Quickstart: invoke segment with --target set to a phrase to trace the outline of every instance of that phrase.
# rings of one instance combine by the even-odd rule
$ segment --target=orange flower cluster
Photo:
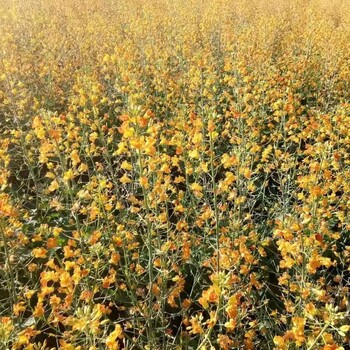
[[[258,1],[234,0],[61,0],[1,0],[0,11],[0,348],[17,350],[178,349],[273,349],[346,350],[350,341],[350,128],[350,3],[339,0]]]

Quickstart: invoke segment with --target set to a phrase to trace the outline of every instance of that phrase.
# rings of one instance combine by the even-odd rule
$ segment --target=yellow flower
[[[213,328],[217,322],[218,321],[217,319],[217,315],[215,311],[210,311],[210,319],[206,322],[208,326],[208,328]]]
[[[74,346],[70,343],[64,342],[66,341],[61,341],[60,344],[60,349],[63,350],[77,350],[77,347]]]
[[[132,182],[130,178],[125,174],[120,178],[120,182],[123,184],[130,183]]]
[[[219,299],[220,291],[218,286],[210,286],[207,290],[203,291],[202,296],[198,299],[199,302],[204,308],[208,308],[209,307],[209,303],[218,303]]]
[[[114,331],[110,333],[110,334],[106,339],[106,343],[107,349],[113,350],[117,350],[121,347],[119,347],[119,342],[118,344],[117,339],[122,339],[123,337],[122,327],[118,324],[117,324]]]
[[[74,173],[72,169],[70,169],[64,173],[63,179],[66,181],[68,181],[74,179],[75,175],[74,177]]]
[[[224,325],[228,332],[231,332],[235,330],[237,326],[237,321],[233,319],[230,319],[229,321],[224,324],[226,325]]]
[[[13,304],[13,309],[14,315],[18,316],[20,313],[25,311],[26,309],[25,303],[22,301],[18,303],[14,305]]]
[[[190,322],[190,326],[187,327],[187,330],[191,331],[188,333],[193,334],[203,334],[204,332],[203,328],[202,327],[201,322],[203,318],[202,314],[194,316],[192,316],[189,321]]]
[[[10,317],[1,317],[0,320],[0,334],[2,335],[2,339],[3,341],[7,341],[10,336],[10,335],[14,328],[12,321]]]
[[[0,197],[0,217],[2,216],[15,217],[17,214],[15,210],[12,206],[9,201],[9,196],[5,194],[1,194]]]
[[[33,312],[33,316],[35,317],[39,317],[43,316],[45,311],[42,303],[38,303],[35,308]]]
[[[226,154],[227,153],[223,154],[221,161],[221,163],[224,167],[226,169],[233,166],[238,164],[238,160],[237,157],[233,156],[228,156],[230,155]]]
[[[143,176],[141,176],[139,182],[140,180],[140,185],[146,189],[150,188],[149,187],[149,185],[147,177]]]
[[[133,165],[128,162],[124,160],[121,165],[121,168],[125,170],[129,170],[128,171],[132,170],[133,167],[131,166]]]
[[[118,145],[118,147],[116,151],[115,151],[113,155],[120,155],[124,153],[126,153],[127,149],[127,146],[125,142],[120,142]]]
[[[32,251],[32,255],[36,258],[46,258],[47,250],[45,248],[41,247],[42,248],[34,248]]]
[[[49,238],[48,238],[46,246],[48,247],[46,248],[50,248],[49,249],[57,247],[58,243],[57,239],[55,238],[51,238],[53,237]]]
[[[287,345],[285,339],[281,336],[275,336],[273,340],[276,346],[277,346],[277,350],[285,350],[287,349]]]
[[[202,191],[202,186],[197,183],[193,183],[191,186],[191,188],[193,191],[200,192]]]
[[[78,170],[80,173],[85,172],[88,170],[88,166],[84,163],[81,163],[78,168]]]
[[[296,316],[297,317],[292,317],[293,328],[292,329],[292,333],[296,342],[297,346],[301,346],[305,341],[306,339],[304,333],[304,329],[306,322],[305,318],[300,317]]]
[[[65,272],[60,275],[60,283],[61,287],[65,288],[71,286],[72,284],[71,276],[70,276],[68,272]]]
[[[72,164],[75,168],[80,162],[80,158],[78,154],[78,151],[77,150],[73,150],[70,155],[70,157],[72,161]]]
[[[197,145],[201,143],[203,138],[201,133],[199,132],[195,133],[195,134],[192,139],[192,143],[195,145]]]
[[[64,230],[63,229],[58,227],[54,227],[53,229],[53,233],[54,237],[59,237],[60,233]]]
[[[189,150],[189,154],[188,152],[190,158],[195,159],[199,159],[200,157],[199,153],[197,149],[194,149],[190,151]]]

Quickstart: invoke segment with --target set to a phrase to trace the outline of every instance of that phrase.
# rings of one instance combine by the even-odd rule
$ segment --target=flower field
[[[45,0],[0,0],[0,350],[97,350],[101,349],[192,350],[238,349],[285,350],[350,350],[350,2],[343,0]]]

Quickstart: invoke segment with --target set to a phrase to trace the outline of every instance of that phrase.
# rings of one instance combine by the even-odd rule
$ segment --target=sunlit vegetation
[[[338,0],[171,0],[0,0],[0,349],[52,350],[143,349],[153,350],[211,349],[349,350],[350,326],[350,2]]]

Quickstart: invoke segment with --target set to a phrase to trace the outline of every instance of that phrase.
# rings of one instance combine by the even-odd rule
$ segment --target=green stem
[[[323,334],[329,326],[329,323],[326,323],[317,336],[313,342],[307,349],[308,350],[312,350],[317,343],[317,342],[319,339]]]
[[[147,319],[148,337],[148,343],[149,349],[153,349],[153,292],[152,287],[154,279],[153,270],[153,257],[152,234],[152,227],[151,223],[149,219],[150,208],[146,188],[141,184],[143,195],[144,200],[144,204],[146,211],[147,235],[148,260],[149,287],[149,298]],[[143,177],[144,169],[142,159],[142,154],[141,150],[138,150],[138,155],[140,174],[140,178]]]

